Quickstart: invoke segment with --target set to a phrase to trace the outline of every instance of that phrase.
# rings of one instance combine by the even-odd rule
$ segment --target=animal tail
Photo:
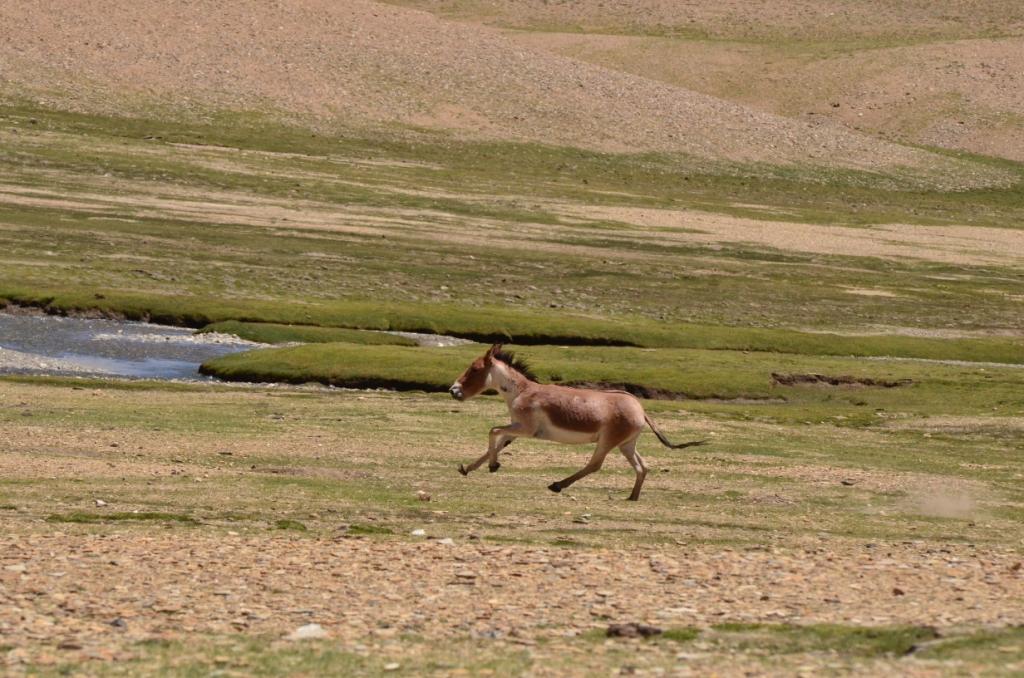
[[[709,440],[692,441],[679,444],[673,444],[668,439],[657,427],[650,418],[650,417],[645,414],[645,420],[662,444],[671,449],[680,449],[689,447],[698,446],[706,444]]]

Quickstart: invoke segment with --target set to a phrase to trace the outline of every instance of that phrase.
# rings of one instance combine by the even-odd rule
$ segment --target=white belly
[[[560,428],[545,420],[537,432],[534,437],[539,439],[568,444],[581,444],[585,443],[596,442],[598,435],[597,433],[579,432]]]

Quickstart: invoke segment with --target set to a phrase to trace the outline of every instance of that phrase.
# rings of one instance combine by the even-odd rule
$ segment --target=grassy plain
[[[70,667],[101,675],[155,672],[184,676],[218,669],[263,675],[282,671],[374,675],[397,663],[402,676],[457,671],[565,675],[628,667],[643,671],[713,670],[727,660],[740,670],[789,671],[797,665],[832,671],[921,673],[952,671],[1010,673],[1024,661],[1018,630],[1022,509],[1019,402],[983,388],[981,374],[962,392],[950,383],[924,414],[901,389],[788,387],[785,402],[648,401],[648,409],[671,438],[711,437],[710,447],[671,453],[646,436],[641,446],[653,469],[639,505],[623,501],[633,476],[620,459],[560,496],[544,487],[584,463],[589,450],[521,440],[507,450],[500,473],[458,476],[456,465],[482,452],[488,428],[506,417],[497,397],[458,403],[443,395],[317,389],[264,388],[23,378],[0,380],[0,425],[6,430],[0,465],[0,507],[7,540],[1,556],[5,600],[0,625],[17,666],[48,676]],[[603,638],[609,622],[654,622],[667,633],[650,641]],[[282,637],[308,621],[323,624],[331,639],[297,644]],[[147,575],[116,576],[144,561]],[[1017,379],[1017,370],[995,371],[996,379]]]
[[[1003,189],[944,191],[905,183],[900,177],[805,169],[716,164],[677,157],[610,155],[524,144],[479,144],[407,130],[372,139],[344,135],[328,137],[252,118],[213,116],[207,124],[98,118],[9,105],[0,110],[1,224],[0,296],[53,302],[56,308],[96,307],[195,325],[227,319],[332,325],[344,324],[353,304],[371,299],[395,301],[392,325],[435,324],[441,329],[598,340],[608,323],[626,337],[674,330],[673,323],[864,332],[904,328],[951,332],[1020,331],[1021,273],[1011,261],[961,264],[917,258],[797,252],[734,241],[691,241],[685,227],[654,227],[586,213],[596,208],[671,209],[700,218],[764,220],[764,228],[793,221],[858,228],[871,240],[871,224],[966,225],[1013,229],[1024,214],[1019,167],[992,159],[1017,179]],[[548,319],[555,314],[570,317],[556,328]]]
[[[919,177],[712,162],[667,155],[612,155],[528,144],[466,142],[415,129],[384,130],[379,137],[304,129],[252,116],[212,113],[201,123],[157,112],[149,119],[104,119],[11,101],[0,110],[0,298],[57,312],[89,312],[231,331],[263,340],[319,342],[216,360],[208,368],[233,378],[435,390],[448,384],[482,346],[436,349],[367,344],[368,330],[440,331],[482,341],[514,339],[544,379],[638,384],[691,398],[645,404],[672,439],[712,438],[712,445],[683,455],[642,443],[653,470],[639,505],[623,502],[632,475],[620,460],[558,497],[544,487],[585,463],[589,450],[522,441],[509,448],[500,473],[458,476],[456,466],[482,452],[487,429],[506,417],[496,398],[459,403],[434,393],[11,377],[0,380],[0,655],[12,671],[36,674],[400,674],[586,675],[601,672],[742,672],[1011,673],[1022,670],[1022,399],[1022,348],[1024,281],[1012,247],[973,247],[946,237],[962,226],[1015,235],[1024,216],[1024,171],[1014,163],[964,155],[967,165],[1005,172],[1006,186],[979,191],[941,190]],[[903,223],[929,246],[874,253],[766,245],[743,236],[796,224],[863,233],[865,240],[889,243],[907,235],[880,226]],[[911,381],[898,386],[782,385],[773,372]],[[603,638],[609,622],[655,623],[667,631],[653,640]],[[322,624],[330,638],[298,644],[285,635],[309,622]],[[679,225],[644,220],[657,209],[683,216]]]

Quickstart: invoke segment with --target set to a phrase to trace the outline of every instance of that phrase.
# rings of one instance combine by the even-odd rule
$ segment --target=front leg
[[[525,427],[517,422],[506,426],[495,427],[490,430],[488,448],[487,452],[468,466],[460,465],[458,470],[463,476],[475,470],[485,462],[489,461],[488,467],[491,472],[495,472],[501,467],[497,459],[499,451],[507,446],[517,437],[530,434]]]

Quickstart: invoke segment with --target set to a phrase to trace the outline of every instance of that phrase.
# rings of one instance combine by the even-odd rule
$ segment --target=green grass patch
[[[291,530],[303,532],[308,531],[306,525],[299,521],[288,519],[280,519],[275,522],[275,528],[281,530]]]
[[[877,422],[877,410],[902,409],[924,413],[990,411],[993,406],[1009,411],[1024,404],[1024,371],[1019,368],[974,368],[910,362],[686,349],[644,349],[620,347],[576,347],[533,346],[520,348],[518,355],[530,363],[541,382],[596,385],[624,388],[645,397],[689,399],[758,399],[766,402],[759,412],[785,417],[786,402],[799,403],[801,407],[790,414],[807,422],[828,420],[839,415],[848,426]],[[216,358],[202,365],[201,372],[228,380],[298,383],[317,382],[336,386],[443,392],[484,349],[480,344],[448,348],[364,347],[341,344],[319,344],[275,349],[263,349]],[[846,375],[895,383],[910,380],[908,385],[891,388],[880,386],[777,385],[772,373],[806,373],[828,375]]]
[[[715,632],[719,634],[719,643],[751,650],[756,649],[778,654],[833,652],[843,656],[901,656],[907,654],[919,643],[936,639],[939,635],[935,628],[924,626],[865,627],[835,624],[814,624],[808,625],[727,623],[714,626]]]
[[[354,535],[390,535],[395,533],[392,529],[386,527],[375,525],[354,523],[348,526],[347,533]]]
[[[156,522],[168,522],[192,525],[199,525],[199,521],[189,515],[160,512],[122,512],[100,513],[73,512],[65,514],[51,514],[46,518],[46,522],[63,523],[102,524],[103,523],[125,521]]]
[[[995,656],[1007,662],[1024,660],[1024,626],[1017,626],[986,629],[963,635],[952,636],[922,648],[915,655],[925,659],[950,659],[975,660]]]
[[[322,343],[339,342],[368,345],[388,345],[413,346],[417,345],[415,341],[406,337],[375,331],[306,325],[284,325],[280,324],[243,322],[230,320],[209,324],[199,330],[200,334],[213,332],[231,334],[250,341],[270,344],[293,343]]]
[[[658,638],[680,643],[685,643],[696,639],[702,633],[699,629],[688,627],[677,627],[668,629],[663,631]]]

